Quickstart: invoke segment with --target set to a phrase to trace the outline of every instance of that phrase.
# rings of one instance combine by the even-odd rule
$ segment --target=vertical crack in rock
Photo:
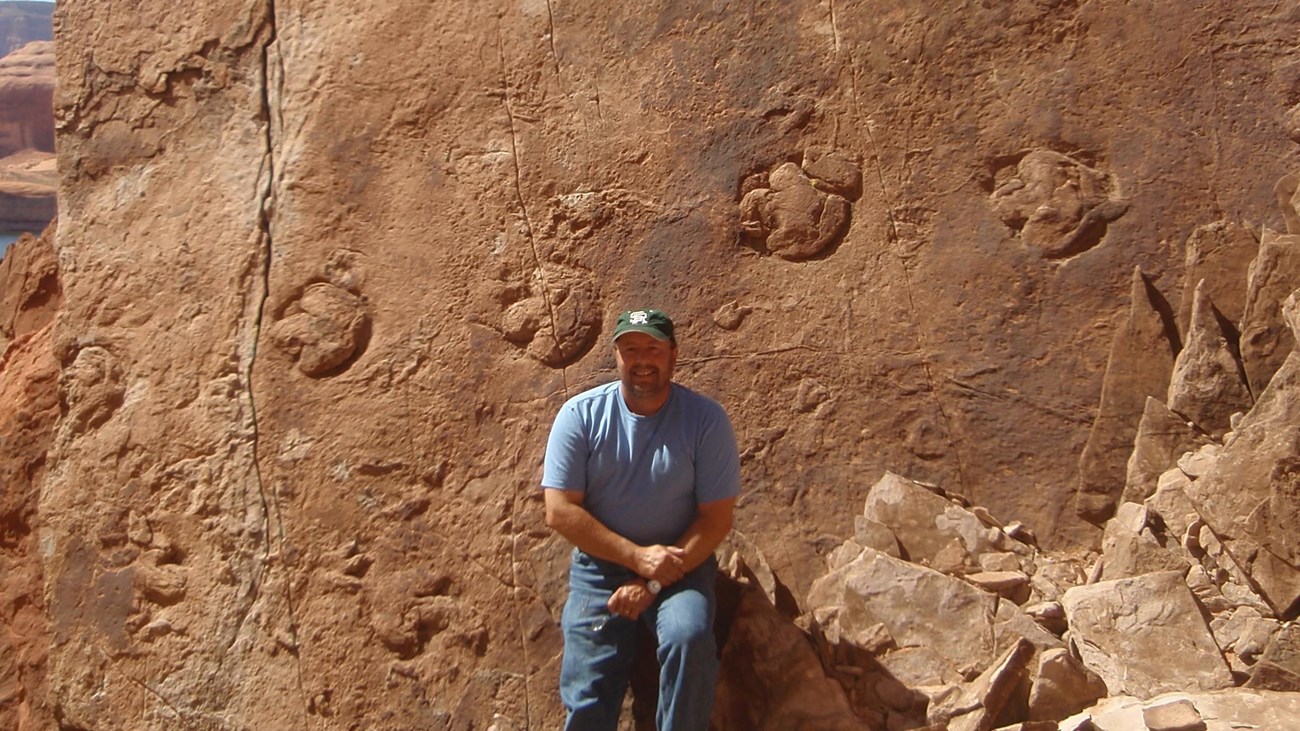
[[[509,83],[506,71],[503,36],[498,18],[497,31],[498,59],[500,67],[503,103],[509,124],[516,199],[523,215],[529,244],[542,286],[542,295],[551,324],[551,336],[554,340],[557,351],[563,352],[559,337],[559,324],[556,316],[549,285],[536,244],[535,233],[522,188],[522,171],[520,163],[516,128]],[[519,539],[518,520],[518,494],[517,489],[511,503],[511,523],[512,539],[510,556],[512,585],[510,591],[524,663],[523,669],[525,728],[531,728],[530,682],[531,664],[523,615],[518,596],[519,589],[517,548]],[[569,395],[567,365],[562,365],[561,372],[565,398]],[[553,21],[551,43],[554,52]],[[547,0],[548,18],[551,10],[549,0]],[[555,60],[558,80],[558,56]]]
[[[559,337],[559,322],[556,316],[550,287],[536,243],[535,231],[528,209],[522,186],[522,171],[519,158],[518,137],[509,84],[506,72],[503,35],[498,21],[497,30],[498,54],[501,76],[503,106],[506,112],[509,125],[512,159],[514,170],[514,186],[516,199],[523,215],[528,242],[542,285],[542,295],[551,324],[551,336],[554,340],[557,351],[564,352]],[[569,394],[567,374],[567,366],[560,366],[566,400]]]
[[[549,44],[555,72],[558,81],[563,91],[563,80],[561,76],[556,39],[556,30],[553,9],[551,0],[546,0],[546,4],[548,23]]]
[[[285,538],[283,520],[277,496],[268,494],[260,462],[260,435],[254,384],[255,371],[270,288],[270,269],[274,251],[273,226],[277,170],[275,160],[275,124],[280,116],[278,106],[282,99],[283,59],[278,52],[277,10],[275,0],[265,0],[264,39],[261,45],[260,74],[260,117],[264,125],[263,154],[258,173],[258,255],[260,259],[260,291],[252,294],[257,300],[253,324],[252,345],[245,372],[245,382],[252,429],[251,446],[254,478],[261,502],[263,518],[263,565],[270,570],[273,535],[282,550]],[[305,709],[309,707],[305,686],[291,580],[286,578],[284,592],[287,613],[298,687]],[[255,597],[240,621],[242,625],[261,588],[255,587]]]
[[[529,729],[533,727],[530,700],[530,684],[531,660],[529,656],[527,632],[524,626],[523,609],[520,605],[519,598],[520,587],[518,549],[520,530],[517,520],[518,510],[518,491],[516,490],[511,502],[511,530],[512,534],[510,558],[511,568],[511,585],[509,589],[514,607],[524,661],[523,678],[524,686],[523,701],[525,717],[524,728]]]
[[[828,0],[829,12],[829,18],[833,35],[833,49],[836,54],[840,53],[841,49],[841,38],[838,26],[835,5],[835,0]],[[856,91],[856,81],[854,85]],[[850,58],[850,66],[851,64],[851,56]]]
[[[896,251],[903,274],[903,283],[908,309],[916,329],[916,341],[928,390],[933,398],[948,439],[956,465],[958,483],[962,492],[967,492],[964,466],[960,448],[953,432],[953,421],[946,408],[934,377],[929,360],[924,334],[913,293],[912,274],[906,253],[902,249],[901,240],[895,215],[893,197],[884,178],[880,148],[869,121],[863,125],[857,78],[857,70],[851,52],[845,49],[844,53],[850,73],[852,100],[856,124],[865,130],[867,138],[871,146],[877,182],[883,202],[888,223],[889,244]],[[829,0],[832,26],[836,23],[833,0]],[[839,45],[837,30],[834,41]]]

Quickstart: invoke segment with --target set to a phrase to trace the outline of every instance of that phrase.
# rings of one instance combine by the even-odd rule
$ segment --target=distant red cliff
[[[11,1],[0,2],[0,58],[33,41],[53,41],[53,20],[54,2]]]
[[[7,156],[25,148],[53,152],[54,137],[52,104],[55,78],[53,41],[34,41],[0,59],[0,156]]]
[[[0,59],[0,229],[39,231],[55,216],[55,192],[53,108],[53,96],[55,77],[53,41],[34,41]]]

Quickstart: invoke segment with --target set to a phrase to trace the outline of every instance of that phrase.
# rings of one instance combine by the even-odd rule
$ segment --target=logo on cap
[[[632,324],[646,324],[648,321],[648,313],[644,311],[635,311],[630,313],[629,318],[629,322]]]

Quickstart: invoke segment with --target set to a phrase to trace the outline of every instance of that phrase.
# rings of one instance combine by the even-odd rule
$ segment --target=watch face
[[[647,587],[650,592],[657,595],[662,589],[662,585],[656,580],[652,580],[647,581]]]

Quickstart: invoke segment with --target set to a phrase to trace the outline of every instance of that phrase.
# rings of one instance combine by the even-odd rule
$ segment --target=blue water
[[[14,243],[22,234],[24,232],[0,231],[0,257],[4,257],[3,256],[10,244]]]

